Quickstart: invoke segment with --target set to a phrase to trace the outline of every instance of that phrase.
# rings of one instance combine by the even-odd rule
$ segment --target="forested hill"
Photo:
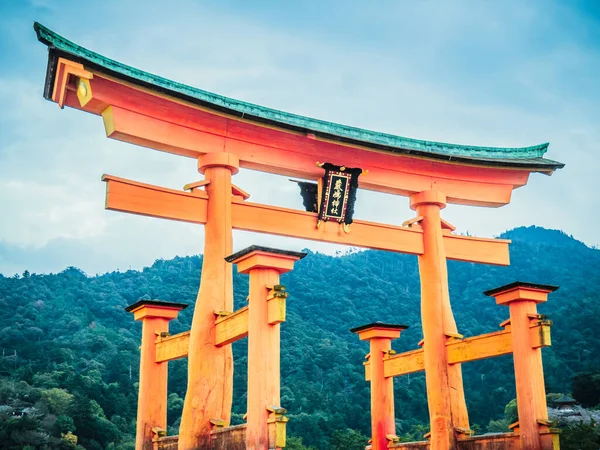
[[[0,276],[0,441],[8,448],[74,448],[74,444],[60,436],[75,434],[85,449],[131,448],[135,425],[138,349],[141,327],[123,307],[143,298],[190,303],[191,307],[170,325],[172,334],[189,329],[199,282],[202,256],[159,260],[141,271],[113,272],[91,278],[72,266],[59,274]],[[347,330],[376,320],[411,326],[395,344],[397,350],[415,349],[421,337],[419,305],[420,292],[417,259],[411,256],[375,251],[365,251],[337,257],[311,253],[281,279],[290,292],[287,320],[282,326],[282,405],[290,411],[289,434],[303,437],[304,444],[326,449],[350,435],[369,434],[369,391],[362,365],[368,346]],[[499,323],[508,318],[508,311],[481,292],[517,280],[561,286],[539,309],[553,320],[552,347],[543,351],[548,392],[569,393],[574,374],[600,367],[600,252],[558,231],[531,227],[514,229],[501,236],[512,239],[510,268],[455,262],[449,262],[450,295],[460,332],[466,336],[499,330]],[[503,357],[464,365],[465,382],[471,419],[484,432],[490,420],[501,418],[506,404],[515,397],[511,357]],[[413,375],[395,379],[398,434],[423,431],[418,425],[427,422],[424,375]],[[185,360],[170,363],[169,423],[175,433],[186,385]],[[233,345],[236,359],[234,408],[238,422],[245,411],[245,340]],[[247,296],[247,277],[235,274],[234,285],[237,308]]]

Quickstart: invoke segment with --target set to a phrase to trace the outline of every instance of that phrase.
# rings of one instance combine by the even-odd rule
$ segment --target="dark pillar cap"
[[[483,292],[487,296],[493,296],[496,294],[506,291],[512,290],[518,288],[525,288],[541,290],[551,292],[553,292],[559,289],[559,286],[549,285],[518,281],[517,281]]]
[[[267,253],[290,256],[300,259],[304,258],[308,253],[278,249],[264,246],[252,245],[229,256],[225,257],[225,260],[230,263],[244,256],[256,251]]]
[[[145,305],[149,306],[168,307],[181,310],[188,308],[188,304],[155,300],[140,300],[126,307],[124,311],[130,312],[133,310]]]

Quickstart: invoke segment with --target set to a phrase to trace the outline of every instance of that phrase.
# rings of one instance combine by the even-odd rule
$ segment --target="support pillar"
[[[279,299],[276,293],[279,288],[280,274],[293,270],[294,262],[304,257],[305,253],[293,252],[257,246],[252,246],[228,257],[227,261],[237,264],[239,273],[249,274],[248,337],[248,373],[246,450],[264,450],[284,446],[285,442],[273,443],[269,438],[269,422],[278,418],[283,421],[280,403],[280,323],[286,318],[281,315],[281,304],[274,303]]]
[[[152,429],[156,427],[165,430],[167,426],[167,390],[168,362],[156,363],[156,349],[155,344],[157,337],[164,333],[168,333],[169,322],[177,317],[179,311],[187,308],[186,304],[147,300],[142,300],[128,306],[125,310],[132,313],[135,321],[142,321],[142,336],[140,350],[140,369],[137,420],[136,429],[136,450],[153,450],[153,433]]]
[[[516,282],[485,292],[486,295],[495,297],[497,304],[502,304],[508,306],[510,311],[510,324],[514,361],[518,414],[518,425],[521,443],[521,448],[531,450],[540,450],[542,446],[540,435],[540,427],[546,427],[548,418],[543,370],[541,348],[534,348],[530,327],[535,321],[539,321],[540,317],[537,312],[537,304],[547,301],[548,293],[555,291],[559,287],[553,286],[519,282]]]
[[[393,377],[385,377],[384,370],[384,360],[390,355],[392,339],[399,338],[401,331],[405,330],[408,326],[379,323],[373,323],[349,330],[359,335],[360,340],[368,340],[370,345],[370,359],[371,407],[371,427],[372,433],[371,450],[386,450],[389,442],[387,436],[396,434],[395,426]]]
[[[208,153],[198,159],[198,169],[209,182],[206,186],[208,197],[204,252],[200,287],[195,307],[191,329],[188,359],[188,382],[180,429],[179,450],[194,450],[208,448],[211,428],[211,418],[230,423],[233,389],[233,360],[231,346],[215,347],[215,330],[214,311],[233,311],[233,294],[231,266],[223,259],[232,252],[232,214],[231,210],[232,192],[231,176],[238,172],[239,161],[236,156],[226,153]]]
[[[469,425],[462,379],[462,372],[460,364],[448,365],[446,346],[446,340],[457,332],[456,326],[450,305],[447,268],[440,212],[446,205],[446,196],[442,193],[432,190],[413,194],[410,198],[410,205],[422,219],[420,223],[423,230],[424,253],[418,257],[421,286],[421,311],[424,341],[424,357],[431,431],[431,450],[447,450],[456,448],[456,431],[464,432],[469,429]]]

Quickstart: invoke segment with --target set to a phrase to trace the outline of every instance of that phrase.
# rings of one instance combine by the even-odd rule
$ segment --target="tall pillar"
[[[424,191],[410,196],[411,208],[424,218],[420,221],[423,231],[424,254],[418,256],[421,286],[421,311],[424,341],[424,358],[431,431],[431,450],[456,449],[456,429],[469,429],[460,364],[448,366],[446,343],[448,337],[456,333],[456,327],[450,306],[446,257],[445,253],[440,212],[446,205],[446,196],[438,191]]]
[[[545,387],[541,352],[541,348],[535,344],[530,328],[531,324],[540,319],[537,312],[537,303],[546,302],[548,293],[555,291],[559,287],[553,286],[519,282],[516,282],[485,292],[486,295],[495,297],[497,304],[508,305],[510,312],[510,326],[512,341],[516,387],[520,437],[523,449],[541,450],[540,433],[540,421],[544,422],[548,421]]]
[[[232,252],[232,224],[231,209],[232,193],[231,176],[238,172],[239,161],[236,156],[226,153],[208,153],[198,159],[198,169],[210,183],[205,187],[208,195],[207,220],[205,227],[205,242],[200,287],[196,302],[190,335],[188,359],[188,382],[180,429],[179,450],[190,450],[203,449],[209,445],[211,425],[210,419],[222,419],[228,424],[230,420],[233,390],[233,360],[231,346],[215,347],[215,311],[233,311],[233,294],[231,265],[223,259]]]
[[[281,309],[276,303],[270,304],[273,300],[273,289],[279,285],[280,274],[293,270],[294,262],[304,257],[305,253],[293,252],[257,246],[252,246],[230,256],[227,260],[237,265],[239,273],[249,274],[248,337],[248,373],[246,450],[267,450],[269,446],[269,435],[268,424],[270,412],[275,413],[273,407],[280,408],[280,322],[284,320],[281,314]]]
[[[386,435],[396,435],[395,424],[393,378],[384,376],[384,360],[389,356],[391,348],[391,340],[400,337],[401,331],[405,330],[408,326],[387,324],[376,322],[349,330],[359,335],[360,340],[368,340],[370,344],[370,358],[371,410],[372,450],[383,450],[388,448],[388,440]]]
[[[155,344],[157,337],[163,333],[168,333],[169,321],[177,317],[179,311],[186,308],[187,304],[148,300],[141,300],[124,309],[134,315],[134,320],[142,321],[142,336],[140,350],[140,370],[138,404],[136,431],[136,450],[153,450],[153,428],[158,427],[166,430],[167,424],[167,390],[168,362],[156,363],[156,348]]]

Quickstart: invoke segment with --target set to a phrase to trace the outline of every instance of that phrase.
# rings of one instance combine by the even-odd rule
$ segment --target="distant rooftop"
[[[568,395],[562,395],[562,396],[555,400],[554,401],[555,404],[561,404],[565,405],[572,404],[576,404],[577,402],[578,401]]]
[[[75,44],[40,24],[36,22],[34,28],[40,41],[48,46],[50,54],[44,95],[46,99],[51,99],[56,67],[56,59],[61,56],[80,63],[87,67],[174,97],[183,99],[228,114],[286,129],[314,134],[320,137],[357,145],[361,145],[395,153],[412,155],[444,160],[516,168],[524,168],[532,171],[549,172],[564,167],[562,163],[543,158],[548,148],[548,143],[519,148],[460,145],[408,138],[334,123],[285,112],[233,99],[176,82],[120,63]]]

